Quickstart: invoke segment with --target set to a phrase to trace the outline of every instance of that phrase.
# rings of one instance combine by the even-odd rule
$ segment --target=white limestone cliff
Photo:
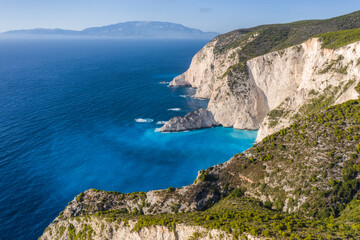
[[[85,239],[102,240],[104,239],[119,240],[186,240],[191,239],[206,240],[216,239],[229,240],[235,239],[232,235],[223,231],[215,229],[208,229],[198,226],[192,226],[180,223],[173,228],[157,225],[144,227],[140,229],[136,229],[136,225],[137,221],[133,220],[111,221],[95,217],[78,217],[80,218],[63,221],[55,220],[44,232],[42,236],[38,239],[43,240],[50,240],[54,239],[63,240],[67,240],[78,235],[78,239]],[[264,239],[247,234],[245,239],[252,240],[260,240]]]
[[[312,102],[329,99],[329,105],[339,104],[349,100],[358,98],[358,94],[355,90],[355,86],[359,82],[360,76],[360,67],[359,63],[360,53],[360,42],[353,43],[336,50],[325,49],[321,48],[321,43],[318,39],[313,38],[300,45],[275,53],[271,53],[249,60],[248,64],[250,75],[264,92],[267,98],[268,105],[270,110],[276,109],[281,113],[279,117],[274,119],[269,114],[262,123],[258,132],[257,141],[261,140],[265,137],[293,123],[298,117],[309,112],[307,108],[316,107]],[[266,65],[270,60],[271,64]]]
[[[195,55],[189,69],[171,82],[169,86],[182,86],[187,85],[196,88],[196,97],[210,99],[207,109],[212,115],[215,121],[225,127],[233,127],[239,129],[259,130],[257,141],[261,140],[266,136],[292,124],[296,119],[306,112],[306,106],[324,97],[330,104],[338,104],[348,100],[358,98],[358,94],[354,89],[360,78],[360,42],[353,43],[335,50],[321,48],[321,42],[316,38],[312,38],[304,43],[248,60],[243,66],[238,61],[237,52],[241,47],[228,50],[220,54],[215,54],[214,49],[217,39],[209,43]],[[178,117],[177,121],[173,121],[171,126],[165,125],[159,131],[177,131],[175,126],[178,120],[184,126],[184,120]],[[276,110],[270,116],[268,114],[271,110]],[[330,95],[332,99],[327,99]]]
[[[191,86],[197,89],[195,97],[198,98],[204,98],[209,99],[213,91],[214,84],[216,81],[218,76],[220,76],[231,66],[238,62],[238,58],[236,53],[236,49],[231,50],[224,54],[218,56],[214,53],[214,49],[217,41],[216,38],[207,44],[193,57],[190,68],[184,73],[179,76],[175,77],[172,82],[170,82],[169,86]]]

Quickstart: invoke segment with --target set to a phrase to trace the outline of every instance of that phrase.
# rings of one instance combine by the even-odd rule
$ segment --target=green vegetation
[[[148,216],[141,215],[135,216],[130,216],[113,212],[107,212],[97,216],[98,218],[103,219],[109,222],[119,223],[129,219],[137,220],[137,222],[132,230],[138,232],[147,227],[154,226],[165,226],[171,231],[175,230],[177,224],[182,223],[189,225],[201,226],[207,229],[218,229],[233,235],[235,240],[247,233],[249,233],[255,236],[261,236],[270,237],[278,239],[303,239],[308,237],[308,239],[323,239],[356,238],[360,236],[360,221],[359,217],[360,211],[360,200],[355,200],[348,204],[341,216],[337,218],[329,217],[321,220],[304,218],[294,214],[287,214],[280,211],[269,210],[271,207],[263,205],[260,201],[250,198],[237,196],[233,193],[215,205],[207,210],[202,212],[168,214]],[[201,236],[206,236],[207,232],[196,232],[192,239],[197,239]],[[81,231],[75,235],[70,239],[76,239],[75,237],[87,231]]]
[[[248,74],[247,68],[246,66],[246,62],[244,61],[242,61],[228,68],[226,72],[221,76],[221,79],[227,76],[232,72],[242,72],[246,74],[247,76]]]
[[[284,110],[280,108],[276,108],[278,109],[275,109],[269,112],[267,116],[269,117],[269,121],[270,127],[275,127],[278,123],[279,119],[286,114]]]
[[[175,188],[174,187],[170,187],[166,190],[169,192],[174,192],[175,190]]]
[[[326,89],[325,89],[324,93],[320,95],[316,95],[316,97],[312,98],[309,103],[304,104],[299,110],[299,114],[301,114],[296,117],[298,118],[301,116],[307,116],[321,111],[332,105],[335,101],[335,95],[340,91],[340,87],[334,87],[330,86]]]
[[[282,58],[284,51],[278,51],[301,43],[313,37],[319,37],[323,43],[323,47],[335,49],[350,43],[360,40],[360,10],[350,14],[325,20],[318,20],[302,21],[285,24],[278,24],[258,26],[253,28],[236,30],[216,37],[217,42],[214,48],[215,55],[220,54],[230,49],[242,47],[237,51],[240,67],[236,66],[237,70],[247,73],[246,68],[242,67],[247,60],[259,56],[272,52],[277,51]],[[347,66],[337,69],[338,73],[346,74]],[[222,78],[228,75],[228,73],[234,70],[231,66],[225,73]],[[302,51],[301,46],[295,46],[297,52]],[[329,70],[333,65],[329,65],[328,68],[323,70],[324,72]],[[233,54],[231,57],[234,58]]]
[[[81,201],[82,201],[84,194],[83,192],[81,193],[76,197],[76,201],[80,202]]]
[[[216,38],[218,40],[214,50],[215,54],[219,54],[227,50],[241,46],[244,48],[239,53],[241,61],[247,59],[266,54],[266,53],[283,49],[303,42],[312,37],[319,35],[319,34],[344,30],[360,28],[360,11],[358,11],[353,13],[325,20],[318,20],[302,21],[285,24],[279,24],[258,26],[253,28],[236,30],[226,34],[221,35]]]
[[[207,171],[201,170],[200,173],[200,178],[199,176],[200,181],[210,181],[212,180],[212,176],[210,175],[209,174]]]
[[[301,176],[279,174],[280,168],[276,168],[275,172],[284,178],[290,186],[299,186],[299,190],[295,190],[295,194],[299,196],[306,196],[308,199],[305,205],[303,205],[302,212],[307,215],[313,217],[322,218],[332,216],[338,216],[346,204],[352,200],[360,188],[360,180],[355,178],[359,173],[360,169],[357,152],[358,146],[356,144],[359,138],[360,128],[360,108],[359,101],[349,101],[343,104],[331,107],[326,111],[311,115],[306,119],[302,119],[292,126],[265,138],[263,142],[257,145],[253,152],[252,159],[263,161],[264,156],[255,149],[265,149],[267,155],[271,154],[276,162],[286,169],[291,167],[287,165],[292,163],[291,170],[296,172]],[[265,187],[261,191],[267,194],[275,194],[280,198],[287,198],[281,191]],[[278,175],[270,175],[270,181],[279,181]],[[315,159],[320,157],[321,161],[309,162],[303,160],[307,159]],[[306,175],[309,176],[307,181],[300,175],[305,169]],[[325,153],[327,154],[326,161],[321,156]],[[291,159],[291,163],[282,161],[286,159]],[[302,181],[301,185],[295,183],[299,180]],[[248,167],[249,171],[254,171],[252,167]],[[261,181],[261,174],[259,173],[259,181]],[[326,187],[322,184],[327,184],[331,187]],[[279,152],[275,146],[279,146]],[[340,180],[337,176],[342,176]],[[286,151],[283,150],[285,145]],[[295,150],[293,154],[290,153]]]
[[[360,95],[360,82],[356,85],[355,89]]]
[[[59,231],[60,237],[63,235],[66,229],[64,226],[60,226]]]
[[[92,239],[92,237],[95,233],[95,232],[91,226],[87,224],[84,224],[82,230],[80,231],[74,236],[73,232],[70,238],[70,236],[69,234],[70,239],[75,240],[87,240]]]
[[[328,72],[333,69],[333,67],[337,64],[342,60],[345,58],[341,55],[340,54],[336,60],[333,60],[325,66],[325,68],[318,72],[321,74],[324,74]],[[341,67],[337,69],[335,69],[335,71],[342,74],[346,74],[346,73],[348,66],[344,66],[346,67]]]
[[[332,49],[336,49],[360,40],[360,28],[355,29],[345,30],[340,31],[325,33],[316,36],[314,37],[318,37],[321,40],[323,49],[324,48]]]

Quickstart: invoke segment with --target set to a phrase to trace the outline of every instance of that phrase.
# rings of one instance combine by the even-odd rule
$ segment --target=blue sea
[[[1,39],[0,45],[0,239],[37,239],[52,221],[77,194],[90,188],[122,192],[143,191],[183,186],[192,183],[198,171],[227,160],[233,155],[251,147],[256,137],[257,131],[243,131],[220,127],[179,133],[160,133],[156,131],[161,122],[207,105],[207,101],[191,98],[195,91],[191,88],[170,88],[161,83],[170,81],[189,67],[192,56],[207,43],[203,40],[153,40],[143,41],[139,40],[87,39],[9,40]]]

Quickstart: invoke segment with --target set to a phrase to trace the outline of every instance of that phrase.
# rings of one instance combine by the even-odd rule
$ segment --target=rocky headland
[[[192,114],[192,118],[187,117],[175,117],[162,127],[159,131],[182,131],[221,125],[225,127],[233,127],[238,129],[259,130],[257,141],[261,140],[266,136],[292,124],[299,116],[306,114],[306,106],[310,105],[315,101],[326,96],[323,101],[331,99],[326,105],[338,104],[358,97],[355,88],[360,78],[359,58],[360,54],[360,42],[355,42],[336,49],[323,48],[321,39],[317,37],[308,40],[301,44],[253,58],[244,62],[239,62],[239,56],[236,52],[241,52],[243,45],[239,46],[216,55],[215,51],[217,43],[222,38],[218,37],[206,45],[193,59],[189,69],[171,82],[169,86],[191,86],[197,89],[195,97],[210,99],[207,110],[210,114],[204,115]],[[255,41],[257,33],[246,41]]]

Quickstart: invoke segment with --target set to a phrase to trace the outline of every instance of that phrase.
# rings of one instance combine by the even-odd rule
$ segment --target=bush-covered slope
[[[249,195],[268,203],[274,209],[296,212],[312,217],[321,217],[338,216],[339,212],[344,209],[345,204],[351,201],[359,189],[359,179],[358,175],[360,170],[359,164],[360,144],[360,108],[359,101],[349,101],[343,104],[332,107],[320,113],[312,115],[266,138],[261,142],[242,154],[236,156],[218,173],[214,172],[214,176],[221,182],[228,184],[233,187],[239,186],[247,189]]]
[[[315,36],[315,37],[319,37],[322,43],[322,47],[325,48],[332,49],[336,49],[341,47],[352,43],[358,41],[360,41],[360,29],[358,28],[359,29],[354,29],[338,31],[334,32],[326,33]]]

